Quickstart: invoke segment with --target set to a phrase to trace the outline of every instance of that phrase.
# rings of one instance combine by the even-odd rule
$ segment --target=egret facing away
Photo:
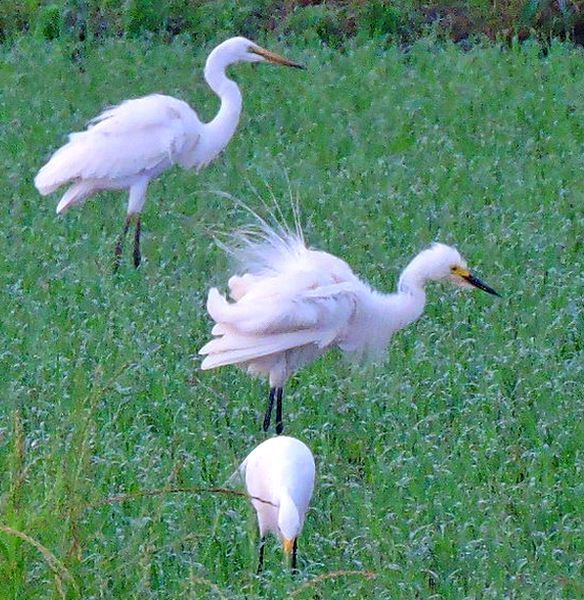
[[[224,149],[236,130],[242,107],[242,96],[236,83],[227,77],[225,71],[228,66],[240,62],[266,62],[298,68],[302,66],[260,47],[246,38],[234,37],[223,42],[210,53],[204,71],[205,80],[221,101],[221,107],[215,118],[208,123],[202,123],[195,112],[187,103],[173,97],[157,94],[129,100],[105,111],[91,121],[86,131],[70,134],[68,143],[56,151],[35,177],[35,186],[42,195],[50,194],[65,183],[73,182],[56,207],[59,215],[71,206],[80,203],[101,190],[129,189],[127,216],[124,227],[115,247],[115,267],[119,265],[124,239],[131,223],[135,220],[134,253],[134,264],[137,268],[141,262],[140,241],[141,222],[140,217],[145,201],[147,188],[150,181],[175,164],[188,168],[200,169],[208,164]]]
[[[291,567],[296,570],[298,540],[313,491],[315,475],[315,465],[312,453],[305,444],[292,437],[282,436],[269,439],[259,445],[249,454],[240,467],[240,472],[245,478],[245,483],[248,494],[253,497],[251,501],[257,514],[260,536],[260,548],[258,573],[263,566],[265,539],[268,532],[278,536],[282,542],[285,554],[291,557]]]
[[[276,432],[282,433],[282,400],[284,384],[293,373],[335,346],[359,360],[376,358],[385,350],[394,332],[405,327],[422,315],[426,301],[425,286],[428,281],[446,280],[460,287],[476,287],[494,295],[498,294],[468,271],[466,262],[455,248],[437,242],[418,254],[403,271],[399,279],[397,292],[388,295],[374,290],[356,276],[346,262],[328,253],[307,248],[300,229],[295,234],[283,228],[273,229],[263,221],[259,230],[247,229],[236,234],[234,246],[228,250],[240,264],[242,274],[231,277],[228,282],[229,292],[233,302],[229,302],[216,288],[209,289],[207,309],[215,323],[212,332],[215,337],[200,349],[199,353],[206,356],[201,365],[202,370],[233,364],[238,365],[252,374],[268,376],[270,385],[269,399],[263,423],[264,431],[269,427],[273,405],[276,399]]]

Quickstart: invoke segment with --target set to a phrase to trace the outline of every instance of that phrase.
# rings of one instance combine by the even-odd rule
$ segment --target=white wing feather
[[[240,233],[238,248],[229,250],[247,272],[240,276],[232,277],[229,282],[230,295],[236,302],[230,302],[214,288],[210,290],[207,305],[208,312],[216,323],[212,333],[218,336],[201,348],[200,354],[207,355],[202,364],[204,370],[228,364],[242,363],[288,350],[312,344],[318,349],[326,348],[341,337],[355,312],[358,296],[364,287],[345,262],[327,253],[307,249],[301,238],[288,232],[264,229],[259,237]]]
[[[135,176],[149,173],[176,163],[181,164],[194,149],[202,126],[196,114],[186,103],[171,97],[162,95],[152,95],[141,98],[129,100],[105,111],[90,122],[87,131],[70,134],[68,143],[55,152],[47,164],[40,170],[35,179],[35,185],[41,194],[47,195],[71,179],[122,181]]]

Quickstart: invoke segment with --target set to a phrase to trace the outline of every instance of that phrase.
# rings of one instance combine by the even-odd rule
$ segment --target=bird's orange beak
[[[271,63],[300,69],[304,69],[305,67],[295,62],[289,60],[275,53],[258,46],[251,46],[249,51],[263,57],[266,61]]]
[[[285,538],[283,544],[284,552],[287,556],[291,556],[293,552],[294,544],[294,539],[291,539]]]

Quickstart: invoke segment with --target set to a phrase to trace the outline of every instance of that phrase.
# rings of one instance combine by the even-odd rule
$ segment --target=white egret
[[[201,365],[202,370],[235,364],[255,375],[268,376],[270,385],[269,398],[263,424],[265,432],[269,427],[273,405],[276,399],[276,432],[282,433],[282,400],[284,384],[293,373],[335,346],[359,361],[374,359],[382,354],[394,333],[422,316],[426,301],[425,286],[428,281],[446,280],[461,287],[476,287],[494,295],[499,294],[468,271],[466,262],[455,248],[437,242],[418,254],[401,273],[396,293],[387,294],[376,291],[357,277],[346,262],[328,253],[307,248],[300,229],[294,233],[279,227],[276,231],[263,221],[260,230],[246,229],[235,235],[234,245],[227,249],[239,263],[242,274],[231,277],[228,282],[231,303],[215,288],[210,289],[206,308],[215,323],[212,333],[215,337],[200,349],[199,353],[206,356]]]
[[[220,111],[210,123],[201,122],[195,111],[185,102],[174,97],[158,94],[127,100],[119,105],[104,111],[90,122],[86,131],[70,134],[68,143],[56,151],[35,177],[35,186],[42,195],[50,194],[65,183],[73,182],[56,207],[59,215],[73,205],[78,204],[102,190],[129,189],[126,223],[115,247],[115,267],[119,265],[124,239],[131,223],[135,220],[134,253],[134,266],[138,267],[141,260],[140,243],[141,215],[149,182],[174,165],[198,170],[210,163],[225,147],[235,132],[242,108],[242,97],[237,84],[226,76],[225,69],[237,62],[266,62],[298,68],[302,66],[265,49],[242,37],[234,37],[223,42],[210,53],[206,62],[204,77],[210,88],[221,100]]]
[[[260,549],[258,572],[262,570],[266,535],[272,533],[279,537],[282,542],[285,554],[291,558],[291,567],[296,570],[298,540],[313,491],[315,475],[315,465],[313,455],[307,446],[296,438],[284,436],[269,439],[260,444],[249,454],[240,467],[239,471],[244,478],[247,491],[252,498],[251,502],[256,510],[260,535]]]

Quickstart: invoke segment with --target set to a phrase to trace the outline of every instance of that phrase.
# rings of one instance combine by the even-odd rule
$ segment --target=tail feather
[[[90,142],[87,131],[69,134],[69,141],[55,152],[48,161],[39,171],[34,180],[35,187],[43,195],[48,195],[69,181],[83,177],[88,178],[87,169],[95,163],[96,157],[95,147]]]
[[[242,363],[294,348],[317,342],[314,331],[305,330],[260,337],[233,335],[228,335],[209,341],[198,353],[206,356],[201,365],[201,369],[206,370],[226,365]]]
[[[57,214],[62,214],[71,206],[82,202],[96,191],[92,183],[87,181],[79,181],[70,187],[59,202],[56,210]]]
[[[230,295],[233,300],[238,301],[250,291],[259,280],[260,282],[262,278],[248,273],[246,273],[240,276],[235,275],[230,278],[228,282],[228,286]]]
[[[41,169],[35,177],[34,184],[40,194],[45,196],[53,192],[63,185],[69,179],[59,175],[53,165],[49,162],[43,167]]]
[[[270,323],[270,311],[267,306],[258,318],[257,304],[251,303],[231,303],[215,288],[211,288],[208,295],[207,306],[208,313],[215,322],[226,328],[232,328],[240,332],[251,334],[263,332],[265,322]]]
[[[60,187],[65,183],[79,176],[79,160],[77,144],[73,143],[74,137],[70,136],[71,141],[55,152],[47,163],[38,172],[34,180],[35,186],[41,195],[48,195]]]
[[[225,314],[229,309],[229,304],[225,298],[225,297],[220,294],[217,288],[211,288],[208,293],[207,306],[207,310],[212,319],[218,323],[224,320],[223,318]]]
[[[235,332],[235,328],[222,323],[216,323],[213,327],[211,333],[215,336],[225,335],[226,334]]]

